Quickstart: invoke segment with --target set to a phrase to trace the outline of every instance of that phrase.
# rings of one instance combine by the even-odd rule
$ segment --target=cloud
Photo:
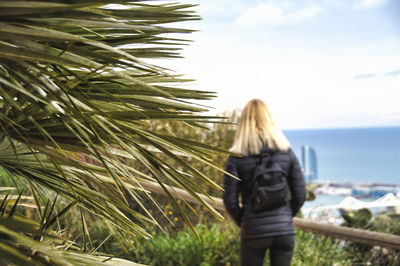
[[[294,12],[292,17],[297,20],[309,19],[312,18],[321,12],[321,8],[317,6],[313,6],[311,7],[300,9]]]
[[[236,24],[243,26],[252,26],[260,24],[281,25],[297,23],[304,20],[312,18],[321,13],[322,9],[317,6],[312,6],[295,10],[287,10],[291,6],[279,7],[273,3],[263,3],[246,11],[240,15],[238,19],[236,20]]]
[[[391,0],[358,0],[353,6],[354,9],[368,9],[377,7],[382,6],[388,3]]]
[[[390,77],[394,78],[400,76],[400,69],[396,70],[395,70],[387,72],[382,74],[383,73],[374,73],[360,74],[353,77],[353,80],[357,80],[368,79],[382,77]]]
[[[395,77],[400,76],[400,70],[394,70],[396,71],[392,71],[385,73],[385,75],[383,76],[388,77]]]
[[[373,78],[377,76],[377,74],[369,73],[371,74],[362,74],[354,76],[353,80],[354,78],[354,80],[367,79]]]

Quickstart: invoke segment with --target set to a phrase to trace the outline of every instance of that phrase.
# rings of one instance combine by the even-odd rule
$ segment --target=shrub
[[[343,243],[336,239],[324,236],[314,234],[309,232],[301,231],[297,231],[296,233],[294,254],[292,262],[293,265],[305,265],[309,266],[318,265],[339,265],[343,266],[348,265],[352,265],[351,260],[347,258],[347,255],[344,248]]]
[[[148,265],[189,265],[193,266],[240,265],[240,229],[229,220],[222,223],[200,223],[194,226],[199,238],[192,232],[190,228],[179,225],[179,231],[173,230],[170,226],[168,231],[162,232],[154,228],[152,234],[153,238],[149,239],[139,238],[128,250],[128,254],[124,254],[115,237],[109,237],[110,233],[109,229],[100,220],[90,225],[91,241],[94,248],[102,244],[98,250],[102,252]],[[340,240],[303,231],[296,231],[294,252],[292,265],[310,266],[319,265],[338,265],[342,266],[351,265],[400,265],[399,253],[392,250],[368,246],[368,251],[360,253],[360,244]],[[268,254],[264,265],[269,265]],[[387,218],[383,216],[379,219]],[[103,241],[108,237],[108,241]]]
[[[363,229],[380,232],[400,235],[400,228],[399,223],[400,219],[400,215],[393,213],[381,213],[375,216],[367,209],[360,209],[360,210],[344,212],[342,215],[345,220],[344,226]],[[400,252],[397,250],[393,250],[385,248],[376,247],[366,244],[348,242],[345,247],[348,258],[354,263],[360,264],[377,265],[400,265]]]
[[[240,230],[233,222],[227,221],[225,223],[199,224],[194,227],[199,237],[199,239],[187,226],[178,232],[174,231],[159,232],[158,230],[154,229],[152,234],[154,238],[148,239],[140,239],[134,244],[134,248],[129,248],[129,253],[121,256],[122,257],[140,263],[157,266],[160,265],[189,265],[193,266],[236,265],[240,265]],[[293,265],[339,265],[343,266],[352,264],[344,248],[343,242],[328,237],[320,236],[310,233],[297,230],[295,240],[296,242],[293,259]],[[94,247],[102,243],[109,234],[108,228],[100,223],[95,223],[91,229],[91,238]],[[118,243],[114,237],[110,237],[98,250],[109,254],[121,254],[122,250]],[[268,255],[267,253],[265,265],[269,265]]]
[[[202,224],[195,225],[195,229],[199,237],[198,239],[188,228],[177,233],[171,233],[165,232],[157,234],[151,239],[144,241],[138,244],[132,258],[135,262],[151,265],[199,265],[203,266],[212,265],[236,265],[239,260],[239,229],[233,225],[233,223],[228,222],[224,224],[213,224],[209,226]]]

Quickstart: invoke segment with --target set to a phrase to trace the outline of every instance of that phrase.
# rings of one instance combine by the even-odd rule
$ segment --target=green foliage
[[[157,230],[152,233],[153,237],[149,239],[138,239],[134,246],[129,249],[129,253],[124,255],[124,258],[148,265],[200,265],[204,266],[209,265],[237,265],[239,258],[239,229],[232,223],[228,222],[225,224],[219,224],[215,223],[209,226],[202,224],[195,225],[195,228],[200,238],[196,237],[191,230],[187,227],[180,231],[174,232],[161,232]],[[93,226],[91,235],[93,243],[98,243],[109,236],[110,230],[102,223],[98,223]],[[105,253],[114,254],[121,253],[121,248],[114,237],[111,237],[101,245],[98,250]]]
[[[42,210],[40,222],[27,218],[20,214],[21,202],[28,197],[22,196],[22,191],[16,198],[10,193],[5,195],[1,192],[12,190],[10,189],[1,188],[0,195],[5,197],[2,198],[0,208],[0,258],[1,256],[0,265],[22,265],[26,264],[33,265],[91,265],[108,264],[103,262],[104,258],[94,254],[87,254],[78,247],[71,241],[63,237],[62,232],[57,232],[51,229],[54,225],[76,202],[69,204],[61,209],[57,210],[56,204],[57,198],[48,201]],[[132,265],[134,264],[124,260],[125,265]],[[37,204],[38,208],[43,207]]]
[[[346,221],[342,224],[345,226],[380,232],[400,235],[400,228],[399,224],[400,220],[400,215],[392,213],[383,213],[373,216],[370,210],[366,209],[362,209],[358,210],[350,210],[343,213],[342,216]],[[400,251],[385,248],[375,247],[367,244],[347,242],[345,247],[346,249],[348,258],[354,263],[360,264],[381,265],[400,265]]]
[[[206,225],[198,225],[195,227],[201,239],[197,239],[189,230],[181,231],[175,234],[162,233],[157,235],[152,239],[139,245],[136,252],[136,260],[146,264],[153,265],[200,265],[204,266],[209,265],[235,265],[235,261],[237,262],[239,254],[238,251],[238,234],[231,224],[222,231],[218,224],[214,224],[208,228]],[[158,254],[164,254],[161,256]]]
[[[392,213],[383,213],[373,218],[373,223],[370,224],[369,229],[373,231],[376,231],[385,233],[389,233],[397,235],[400,235],[400,214]]]
[[[344,248],[341,244],[339,240],[332,238],[324,236],[316,235],[312,233],[301,231],[297,231],[296,234],[294,255],[292,265],[305,265],[309,266],[320,265],[352,265],[351,260],[347,258],[347,255]]]
[[[62,228],[70,221],[59,221],[58,212],[71,215],[81,228],[78,238],[83,252],[87,252],[91,245],[87,220],[93,217],[107,221],[114,236],[127,245],[132,238],[148,236],[147,227],[158,225],[148,208],[146,200],[158,207],[151,194],[143,188],[143,183],[156,182],[162,186],[179,217],[191,223],[184,207],[187,203],[169,194],[166,186],[173,185],[186,190],[218,218],[219,214],[196,195],[205,192],[202,188],[221,190],[219,185],[188,161],[198,161],[220,172],[221,167],[212,160],[213,154],[226,154],[224,150],[179,136],[170,131],[158,131],[151,127],[155,120],[161,125],[171,122],[188,125],[194,128],[203,127],[198,123],[213,123],[218,118],[201,115],[206,109],[196,101],[215,98],[214,92],[185,89],[181,85],[190,80],[143,61],[147,58],[157,59],[179,57],[180,48],[189,41],[176,37],[181,33],[193,32],[168,23],[200,19],[187,4],[144,1],[107,0],[57,1],[44,0],[27,2],[16,0],[0,2],[0,169],[3,185],[18,187],[18,181],[24,189],[23,197],[32,197],[28,209],[20,204],[14,208],[3,199],[0,203],[3,209],[2,215],[12,221],[16,212],[39,225],[38,232],[17,232],[21,238],[15,237],[8,227],[1,232],[10,238],[0,238],[0,247],[12,247],[11,238],[18,247],[23,238],[31,238],[24,254],[28,261],[42,245],[64,248],[62,259],[67,258],[70,245],[54,245],[41,234],[55,230],[67,238],[75,233]],[[19,251],[3,248],[11,258],[18,259]],[[132,165],[125,164],[127,160],[135,161]],[[62,264],[54,259],[48,263]]]
[[[240,265],[240,229],[229,220],[224,223],[200,223],[194,226],[200,237],[199,240],[186,226],[179,231],[170,231],[162,232],[155,230],[152,234],[154,238],[148,239],[137,239],[137,241],[124,258],[148,265],[191,265],[195,266],[216,265]],[[322,265],[353,265],[342,242],[329,237],[319,236],[311,233],[300,231],[296,231],[295,242],[296,242],[293,259],[293,265],[303,265],[307,266]],[[92,231],[91,235],[93,243],[102,244],[98,251],[111,254],[120,254],[122,249],[114,237],[107,238],[110,233],[109,228],[100,222],[98,222],[91,227]],[[266,257],[265,265],[269,265],[268,253]],[[108,240],[102,243],[104,239]]]
[[[358,228],[366,228],[369,224],[372,217],[372,214],[370,210],[365,208],[363,208],[358,210],[352,211],[345,211],[342,215],[345,221],[343,224],[343,226]]]
[[[187,123],[178,123],[175,121],[170,121],[167,123],[160,123],[160,121],[153,121],[150,128],[162,134],[172,132],[178,137],[185,139],[189,139],[220,148],[227,151],[232,145],[236,129],[236,123],[240,113],[236,110],[231,112],[226,112],[220,115],[220,118],[226,118],[218,123],[199,123],[197,128]],[[200,160],[194,160],[190,156],[183,159],[197,169],[201,169],[201,172],[210,177],[216,183],[221,186],[223,182],[223,173],[205,162]],[[200,179],[195,177],[196,182],[204,191],[213,196],[221,197],[221,191],[216,190]],[[210,156],[212,161],[219,165],[224,165],[229,154],[225,153],[214,153]],[[167,160],[177,168],[182,169],[180,166],[165,156],[161,155],[163,159]]]

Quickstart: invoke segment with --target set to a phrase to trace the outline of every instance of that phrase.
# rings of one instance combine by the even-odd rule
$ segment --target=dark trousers
[[[264,237],[259,238],[247,239],[241,239],[241,266],[262,266],[263,264],[266,252],[269,248],[269,252],[270,262],[271,266],[289,266],[292,258],[294,245],[294,235],[284,235],[280,236]]]

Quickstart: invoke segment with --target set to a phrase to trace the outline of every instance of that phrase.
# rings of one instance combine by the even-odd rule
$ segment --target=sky
[[[196,80],[190,87],[217,92],[218,97],[214,100],[204,103],[214,108],[209,113],[214,114],[241,108],[251,99],[258,98],[266,102],[277,124],[283,129],[400,126],[400,0],[193,0],[181,2],[199,4],[195,9],[202,18],[199,22],[185,22],[183,26],[200,31],[185,37],[195,41],[189,46],[184,48],[182,54],[185,58],[166,62],[165,66]]]

